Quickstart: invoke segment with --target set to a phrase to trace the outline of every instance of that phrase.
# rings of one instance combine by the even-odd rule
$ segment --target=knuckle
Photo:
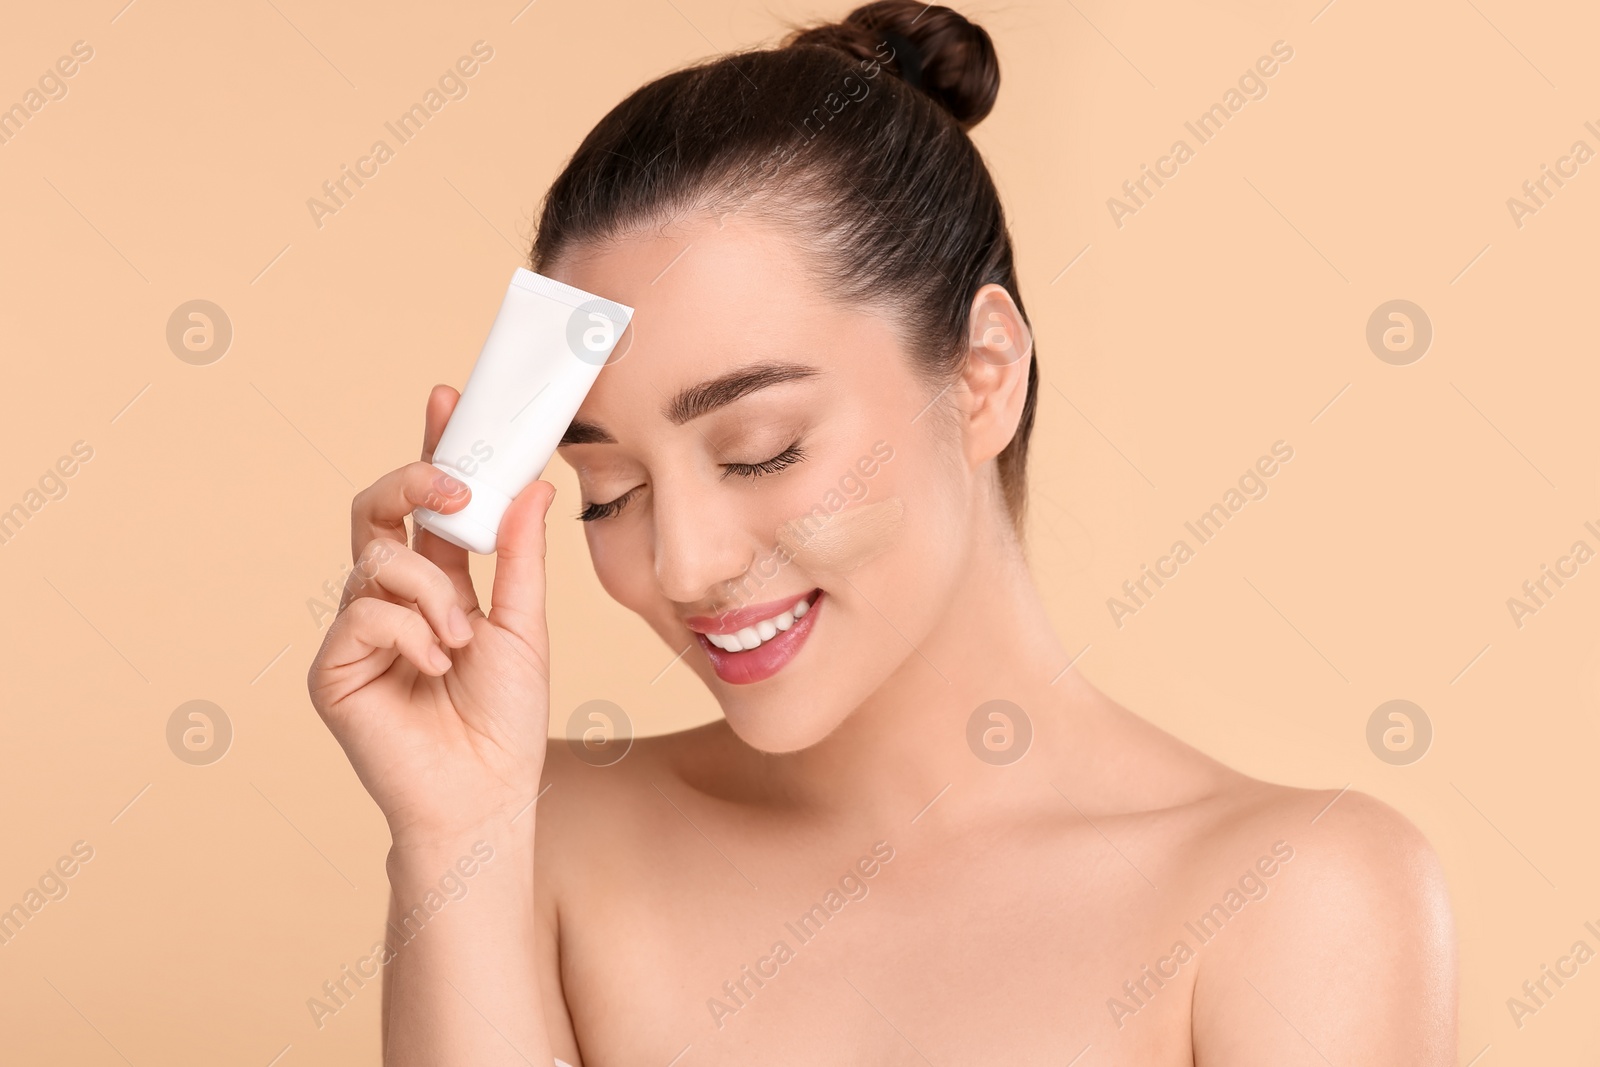
[[[430,594],[435,598],[453,603],[459,603],[462,598],[452,579],[437,564],[430,560],[427,581],[427,586]]]
[[[397,636],[402,639],[420,644],[432,644],[434,637],[433,631],[422,616],[414,611],[406,611],[404,620],[397,624]]]
[[[406,551],[405,547],[392,537],[380,536],[374,538],[363,547],[356,561],[356,565],[352,573],[359,576],[362,580],[370,580],[376,576],[381,567],[397,557],[402,551]]]
[[[384,614],[384,603],[373,598],[361,597],[349,601],[340,615],[349,619],[349,624],[364,629],[373,627],[379,624]]]

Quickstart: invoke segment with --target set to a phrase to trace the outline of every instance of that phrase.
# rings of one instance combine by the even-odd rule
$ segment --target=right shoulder
[[[674,808],[686,794],[703,789],[719,768],[730,769],[748,750],[734,737],[723,719],[686,730],[602,745],[554,736],[548,742],[538,798],[530,814],[537,819],[535,838],[542,867],[545,857],[563,866],[600,860],[609,855],[639,856],[650,841],[660,842],[666,824],[683,818]]]
[[[618,908],[638,906],[624,897],[658,877],[670,852],[676,815],[669,799],[685,792],[681,768],[704,763],[702,752],[715,746],[721,721],[678,733],[605,744],[556,737],[548,739],[537,799],[517,819],[534,821],[534,882],[539,934],[536,939],[545,1016],[557,1056],[576,1062],[579,1053],[568,995],[572,961],[563,959],[575,944],[605,947],[617,926],[604,920]]]

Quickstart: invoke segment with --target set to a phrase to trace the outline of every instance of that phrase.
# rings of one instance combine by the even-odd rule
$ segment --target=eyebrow
[[[597,425],[574,419],[559,442],[557,447],[568,445],[599,443],[616,443],[614,437]]]
[[[675,425],[681,425],[705,415],[762,389],[787,382],[807,379],[820,374],[819,368],[799,363],[769,361],[751,364],[684,389],[663,405],[662,414]],[[560,441],[560,445],[602,443],[616,443],[614,438],[600,426],[574,419]]]
[[[762,389],[790,381],[806,379],[820,373],[818,368],[801,364],[781,362],[763,362],[749,365],[685,389],[663,406],[663,415],[675,425],[682,425]]]

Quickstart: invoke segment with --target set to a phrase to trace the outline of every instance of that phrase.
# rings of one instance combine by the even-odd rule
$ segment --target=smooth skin
[[[645,619],[717,697],[726,717],[704,727],[637,741],[618,763],[596,768],[547,738],[549,710],[543,530],[554,487],[535,481],[505,514],[488,614],[476,599],[464,552],[423,531],[406,547],[404,519],[419,504],[451,512],[463,502],[426,462],[458,395],[442,385],[429,398],[422,460],[388,474],[355,498],[351,523],[357,575],[308,677],[313,700],[391,825],[391,921],[411,913],[478,841],[494,853],[385,968],[386,1064],[818,1064],[1453,1065],[1457,985],[1454,929],[1440,864],[1420,832],[1396,811],[1359,792],[1291,789],[1243,777],[1137,717],[1092,687],[1056,635],[1001,501],[995,461],[1020,420],[1032,339],[1009,294],[992,284],[973,295],[971,336],[960,378],[941,386],[916,375],[891,310],[847,306],[821,294],[803,246],[769,223],[738,216],[688,219],[568,254],[548,274],[635,307],[633,344],[603,371],[577,416],[612,439],[563,446],[587,505],[621,504],[585,526],[596,574],[609,594]],[[796,563],[740,593],[781,524],[845,485],[850,504],[900,496],[907,517],[895,546],[849,574],[802,573]],[[685,618],[823,590],[816,626],[797,657],[769,680],[737,686],[718,679]],[[980,760],[967,739],[973,710],[993,699],[1013,702],[1033,731],[1024,756],[1006,765]],[[669,402],[688,388],[762,362],[811,368],[683,420]],[[846,478],[880,440],[894,452],[870,477]],[[806,939],[791,927],[818,903],[826,922]],[[750,474],[798,441],[804,457]]]

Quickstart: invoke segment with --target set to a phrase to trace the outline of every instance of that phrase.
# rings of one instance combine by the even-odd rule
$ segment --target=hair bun
[[[937,102],[968,131],[992,111],[999,89],[999,65],[993,42],[985,30],[949,7],[919,3],[914,0],[876,0],[852,11],[842,21],[794,31],[784,45],[812,44],[836,47],[858,58],[879,61]],[[897,45],[896,36],[912,46],[913,56]]]

